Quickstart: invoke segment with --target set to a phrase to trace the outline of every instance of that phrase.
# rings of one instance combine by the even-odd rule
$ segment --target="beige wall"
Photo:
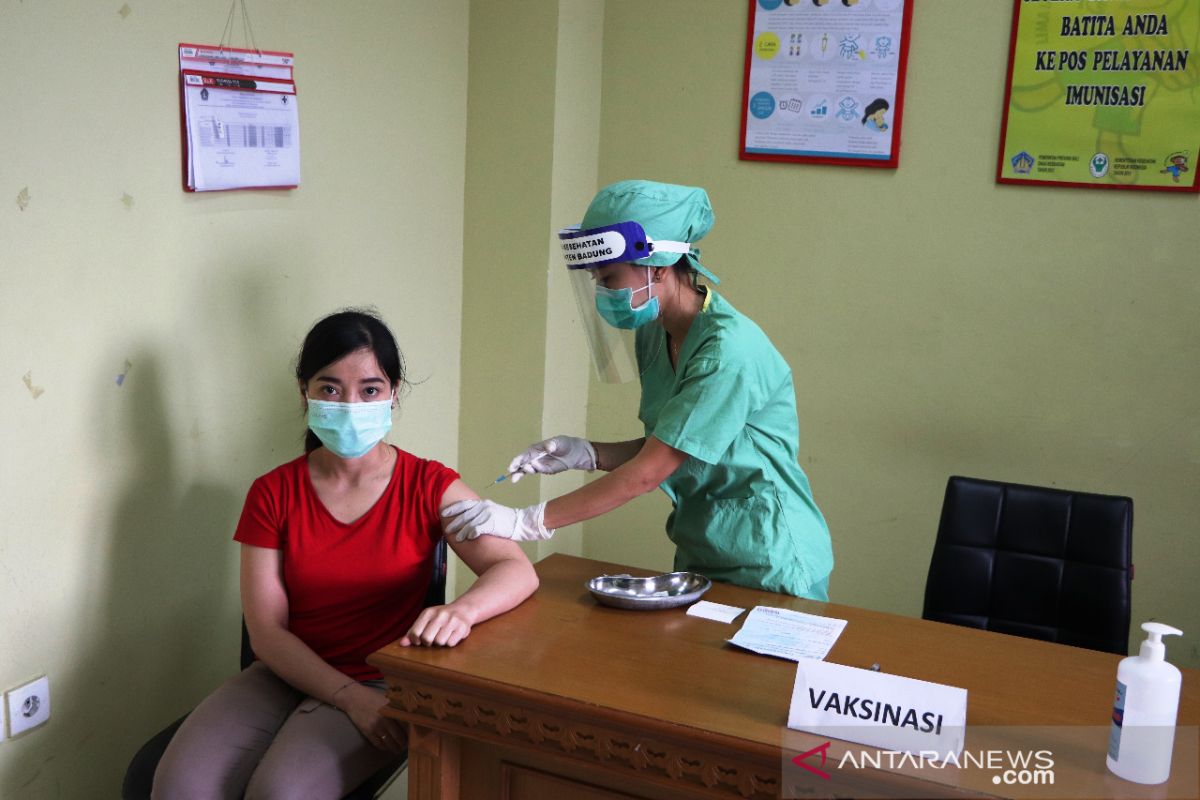
[[[0,10],[0,109],[0,373],[8,389],[0,462],[0,691],[48,673],[54,710],[46,728],[0,744],[0,796],[28,798],[116,796],[123,767],[139,742],[190,706],[236,666],[238,645],[237,548],[229,539],[250,479],[300,452],[303,421],[290,373],[301,338],[316,317],[346,304],[374,304],[394,328],[417,385],[406,398],[391,440],[419,454],[457,464],[468,16],[466,2],[249,3],[259,46],[296,51],[304,183],[298,191],[188,195],[180,190],[176,43],[219,38],[227,5],[131,2],[127,19],[114,3],[71,2],[5,2]],[[26,186],[31,200],[22,212],[15,197]]]
[[[1175,662],[1200,667],[1200,537],[1200,371],[1197,197],[1190,195],[1000,187],[993,181],[1011,18],[1010,3],[923,0],[915,9],[900,166],[898,171],[741,162],[737,156],[747,3],[722,0],[607,0],[599,182],[642,176],[707,187],[718,219],[703,247],[705,263],[722,278],[721,292],[765,328],[796,373],[803,463],[831,527],[837,561],[830,590],[835,601],[917,615],[946,479],[951,473],[1133,496],[1135,501],[1133,621],[1166,620],[1190,634],[1169,649]],[[672,550],[662,531],[668,503],[658,494],[585,527],[586,554],[647,567],[669,567]],[[595,437],[636,436],[636,387],[593,387],[588,431]]]

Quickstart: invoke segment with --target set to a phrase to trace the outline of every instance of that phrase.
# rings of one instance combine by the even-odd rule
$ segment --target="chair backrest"
[[[432,578],[425,598],[424,607],[428,607],[445,604],[448,557],[447,543],[444,538],[440,538],[434,550],[432,565]],[[243,617],[241,637],[241,669],[248,667],[256,658],[251,646],[248,631]]]
[[[445,604],[448,561],[448,550],[446,538],[440,538],[435,548],[432,566],[433,570],[432,578],[424,605],[426,608]]]
[[[948,483],[925,591],[923,618],[1127,655],[1133,570],[1131,548],[1133,501],[1127,497],[1094,494],[953,476]]]

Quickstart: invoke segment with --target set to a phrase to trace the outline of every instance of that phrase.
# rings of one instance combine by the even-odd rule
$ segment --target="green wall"
[[[1175,662],[1200,667],[1200,536],[1200,364],[1197,198],[1193,195],[1002,187],[993,182],[1011,22],[1011,3],[923,0],[915,6],[900,165],[896,170],[741,162],[737,158],[747,3],[722,0],[607,0],[599,183],[637,176],[703,186],[710,192],[718,221],[703,245],[705,263],[723,279],[720,292],[763,326],[794,369],[800,414],[802,463],[831,526],[837,563],[831,585],[832,600],[917,616],[946,480],[951,473],[1134,497],[1134,624],[1156,617],[1189,633],[1170,649]],[[657,494],[585,527],[586,554],[648,567],[669,567],[672,550],[662,531],[668,502]],[[637,435],[636,387],[592,387],[588,431],[597,438]]]
[[[347,304],[374,304],[394,328],[417,386],[405,397],[391,440],[418,454],[458,464],[468,7],[462,2],[249,3],[259,46],[297,52],[303,184],[297,191],[186,194],[181,190],[176,45],[219,38],[228,4],[127,3],[69,2],[0,3],[0,53],[4,54],[0,143],[0,369],[9,406],[0,419],[0,620],[0,692],[47,673],[53,710],[48,725],[0,745],[0,796],[26,799],[116,797],[125,765],[139,744],[230,675],[238,660],[237,548],[230,538],[252,478],[302,452],[303,417],[291,370],[302,336],[317,317]],[[26,186],[31,200],[23,211],[15,199]]]
[[[495,485],[490,482],[505,470],[511,458],[531,443],[564,431],[582,432],[586,426],[589,366],[575,302],[563,271],[555,231],[564,226],[562,219],[591,198],[596,182],[600,121],[601,42],[604,5],[593,0],[525,0],[519,3],[471,2],[465,209],[461,434],[461,470],[465,480],[484,496],[509,505],[522,506],[549,499],[582,484],[580,473]],[[570,526],[549,541],[524,545],[534,561],[553,552],[582,553],[582,526]],[[456,583],[461,591],[473,579],[469,571],[459,562]]]

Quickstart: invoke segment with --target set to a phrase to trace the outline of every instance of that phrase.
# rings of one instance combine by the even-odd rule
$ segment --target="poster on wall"
[[[898,166],[904,79],[913,0],[750,0],[745,60],[740,152],[741,159],[887,167]]]
[[[298,104],[293,76],[294,53],[180,43],[179,51],[184,190],[194,192],[240,189],[289,189],[299,187],[300,163]]]
[[[1200,37],[1200,0],[1015,0],[997,180],[1002,183],[1191,192],[1200,191],[1196,166],[1200,134],[1200,67],[1192,55]]]

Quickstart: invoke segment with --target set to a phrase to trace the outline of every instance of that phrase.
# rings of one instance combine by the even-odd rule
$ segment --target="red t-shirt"
[[[306,454],[256,479],[249,490],[234,539],[244,544],[282,550],[283,578],[289,601],[288,629],[334,667],[358,681],[382,678],[380,672],[365,662],[367,656],[404,635],[420,612],[431,580],[434,548],[442,533],[438,508],[444,493],[459,474],[438,462],[421,459],[395,447],[397,456],[394,472],[384,493],[364,515],[348,525],[334,518],[319,499],[311,482]]]

